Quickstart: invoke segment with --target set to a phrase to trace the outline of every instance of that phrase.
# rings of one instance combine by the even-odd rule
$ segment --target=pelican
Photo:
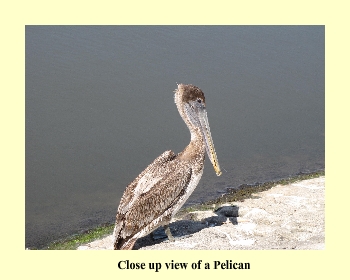
[[[115,250],[128,250],[132,249],[137,239],[151,233],[160,226],[164,226],[165,231],[170,241],[175,241],[170,231],[169,224],[172,218],[182,206],[197,186],[202,175],[204,166],[205,152],[206,151],[217,175],[220,176],[221,172],[210,131],[209,123],[207,117],[205,101],[204,95],[201,89],[193,85],[178,84],[174,97],[176,106],[182,118],[186,124],[191,134],[191,140],[188,146],[181,152],[177,155],[171,150],[165,152],[158,157],[132,182],[127,187],[122,197],[117,211],[115,227],[113,233]]]

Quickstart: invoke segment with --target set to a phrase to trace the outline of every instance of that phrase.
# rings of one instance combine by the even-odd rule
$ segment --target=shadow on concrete
[[[203,211],[189,213],[184,216],[181,220],[173,222],[169,226],[172,234],[176,240],[180,240],[184,239],[189,236],[206,228],[212,227],[223,225],[221,224],[230,222],[234,225],[238,225],[237,220],[239,209],[239,207],[235,206],[223,206],[211,213],[208,211],[204,211],[207,217],[203,216]],[[134,246],[133,250],[137,250],[143,247],[149,246],[157,244],[164,242],[169,242],[166,234],[163,227],[160,227],[153,232],[153,239],[151,234],[148,235],[137,240]]]

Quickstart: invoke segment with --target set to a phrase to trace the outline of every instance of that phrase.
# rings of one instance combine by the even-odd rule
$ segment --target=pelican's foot
[[[159,240],[160,239],[164,239],[168,237],[169,238],[168,234],[166,234],[166,232],[162,228],[159,228],[157,229],[150,234],[153,241]],[[169,231],[170,233],[170,228]]]
[[[184,239],[192,236],[192,234],[185,235],[177,237],[174,237],[171,232],[170,228],[167,224],[167,226],[164,226],[164,231],[160,228],[156,230],[150,234],[153,241],[157,241],[156,240],[168,238],[169,242],[172,242]]]
[[[168,236],[169,241],[174,242],[175,240],[175,239],[172,235],[170,230],[169,225],[165,225],[164,227],[166,235]]]
[[[151,233],[151,238],[155,241],[159,239],[163,239],[167,238],[170,240],[168,241],[174,242],[175,240],[175,239],[172,234],[170,230],[170,228],[167,224],[167,226],[164,226],[164,231],[160,228]]]

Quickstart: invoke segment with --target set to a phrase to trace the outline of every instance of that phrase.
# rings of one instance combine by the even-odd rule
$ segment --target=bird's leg
[[[164,227],[166,235],[168,236],[169,241],[174,242],[175,240],[176,239],[172,236],[169,225],[165,225]]]

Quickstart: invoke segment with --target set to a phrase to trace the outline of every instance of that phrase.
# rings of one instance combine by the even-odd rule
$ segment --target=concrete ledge
[[[324,216],[325,200],[324,196],[325,184],[325,176],[297,182],[287,185],[278,185],[266,191],[254,194],[253,198],[247,199],[241,202],[228,203],[220,205],[215,212],[211,211],[197,211],[189,213],[180,220],[175,220],[169,225],[173,234],[178,239],[174,242],[170,242],[166,239],[161,239],[154,241],[148,236],[140,239],[135,245],[134,249],[149,250],[254,250],[289,249],[312,250],[321,250],[325,248],[325,229]],[[112,235],[79,247],[78,250],[107,250],[112,249]]]

